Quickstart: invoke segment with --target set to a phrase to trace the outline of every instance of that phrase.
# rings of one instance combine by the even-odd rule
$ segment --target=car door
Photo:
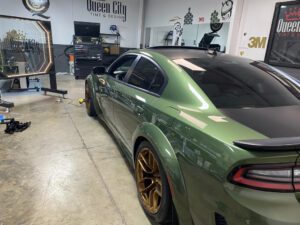
[[[114,63],[112,65],[108,70],[108,74],[98,76],[97,88],[96,92],[98,103],[100,104],[103,114],[104,118],[110,127],[115,128],[114,123],[114,113],[113,115],[114,100],[116,97],[117,91],[116,82],[121,81],[124,79],[137,58],[137,55],[131,55],[126,55],[122,57]]]
[[[132,136],[136,129],[139,124],[145,121],[151,121],[152,114],[150,104],[151,106],[151,101],[158,100],[161,93],[161,91],[165,84],[165,77],[163,72],[160,68],[155,62],[150,59],[143,57],[141,57],[137,63],[132,71],[128,74],[124,83],[120,83],[116,84],[119,92],[115,100],[114,113],[115,119],[115,123],[118,128],[119,134],[122,138],[125,144],[128,149],[132,149]]]

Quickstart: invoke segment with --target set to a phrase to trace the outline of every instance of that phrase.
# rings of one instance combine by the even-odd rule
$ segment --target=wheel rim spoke
[[[140,184],[142,184],[148,180],[152,181],[150,182],[153,183],[153,178],[151,177],[144,177],[137,182]]]
[[[144,193],[151,192],[151,191],[156,189],[156,185],[157,184],[153,183],[143,189],[141,189],[141,192]]]
[[[149,204],[150,208],[153,208],[154,207],[155,197],[155,190],[151,190],[149,194]]]
[[[87,109],[89,108],[90,102],[90,97],[88,88],[86,86],[85,93],[85,101]]]
[[[145,208],[151,213],[157,213],[160,207],[162,195],[163,195],[162,190],[162,182],[159,170],[158,162],[153,154],[150,149],[145,148],[141,151],[137,157],[136,172],[137,184],[140,195],[140,199]]]
[[[147,173],[151,173],[152,172],[151,168],[150,168],[148,163],[144,157],[145,156],[141,156],[141,159],[138,160],[138,162],[143,170],[143,171]]]

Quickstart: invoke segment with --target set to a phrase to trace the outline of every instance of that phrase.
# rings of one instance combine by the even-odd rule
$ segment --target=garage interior
[[[211,22],[211,17],[215,16],[223,21],[223,28],[216,28],[220,32],[207,44],[217,46],[221,52],[265,62],[284,71],[297,80],[300,79],[299,54],[294,50],[286,61],[278,62],[269,55],[277,46],[274,40],[271,44],[275,4],[287,1],[271,0],[264,1],[254,0],[191,0],[187,1],[173,0],[137,0],[103,1],[112,5],[110,10],[118,10],[107,13],[109,6],[105,5],[94,7],[100,1],[86,0],[50,0],[50,7],[42,13],[36,13],[27,9],[20,0],[0,0],[0,34],[9,32],[13,27],[6,29],[1,24],[1,18],[20,18],[47,21],[51,23],[53,60],[54,70],[14,78],[10,75],[0,77],[0,104],[2,100],[7,104],[0,105],[0,118],[13,118],[18,121],[31,123],[29,127],[23,131],[10,134],[5,133],[6,124],[0,124],[0,225],[145,225],[152,224],[144,213],[137,198],[134,174],[111,131],[101,120],[87,116],[85,104],[80,104],[79,99],[84,98],[85,88],[85,80],[94,66],[102,65],[107,67],[122,54],[131,49],[159,46],[187,46],[198,47],[202,44],[207,46],[205,35],[211,36],[210,24],[217,24],[221,22]],[[75,57],[75,66],[73,59],[75,53],[69,53],[71,48],[82,44],[82,40],[78,41],[76,37],[82,36],[80,28],[76,36],[76,23],[83,26],[83,34],[90,25],[100,24],[100,31],[96,35],[103,34],[102,41],[113,38],[113,43],[102,43],[93,59],[88,62]],[[178,20],[183,28],[178,42],[174,41]],[[229,8],[230,16],[222,18],[225,3]],[[251,38],[258,41],[258,45],[251,46]],[[97,49],[98,41],[92,48]],[[299,41],[299,35],[295,37]]]
[[[28,93],[17,96],[6,96],[7,100],[13,100],[16,106],[9,116],[18,118],[23,121],[32,121],[32,126],[27,131],[16,135],[4,135],[4,126],[1,127],[1,173],[1,205],[0,216],[2,224],[149,224],[139,205],[135,192],[131,192],[135,189],[134,178],[109,131],[98,120],[87,116],[84,108],[78,102],[84,90],[84,81],[74,81],[73,77],[65,76],[59,78],[59,86],[69,89],[68,99],[59,100],[56,96],[46,96]]]

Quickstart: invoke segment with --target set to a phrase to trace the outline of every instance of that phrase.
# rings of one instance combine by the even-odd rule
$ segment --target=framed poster
[[[0,79],[10,79],[14,78],[48,74],[54,67],[54,61],[52,43],[51,25],[49,21],[36,20],[14,17],[0,15]]]
[[[277,66],[290,67],[300,68],[300,1],[293,1],[291,2],[281,2],[276,4],[276,5],[268,46],[265,59],[265,62],[271,65]]]

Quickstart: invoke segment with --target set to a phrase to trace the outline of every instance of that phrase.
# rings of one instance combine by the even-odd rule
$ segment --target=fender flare
[[[136,145],[139,141],[140,138],[145,139],[154,147],[159,157],[162,164],[163,168],[167,175],[172,195],[172,199],[180,219],[180,224],[191,225],[193,224],[189,209],[187,194],[185,186],[184,178],[182,174],[180,166],[175,152],[173,148],[167,138],[161,130],[156,126],[152,123],[146,123],[146,122],[139,125],[133,135],[132,141],[133,145],[132,154],[133,152],[133,161],[135,161],[135,154],[138,146]]]
[[[95,83],[94,79],[92,75],[88,75],[88,77],[86,79],[86,83],[90,89],[91,90],[92,98],[96,112],[98,116],[102,114],[102,111],[97,101],[96,96]]]
[[[93,99],[95,99],[95,92],[94,81],[92,75],[88,75],[88,77],[87,77],[85,82],[88,86],[91,91]]]

